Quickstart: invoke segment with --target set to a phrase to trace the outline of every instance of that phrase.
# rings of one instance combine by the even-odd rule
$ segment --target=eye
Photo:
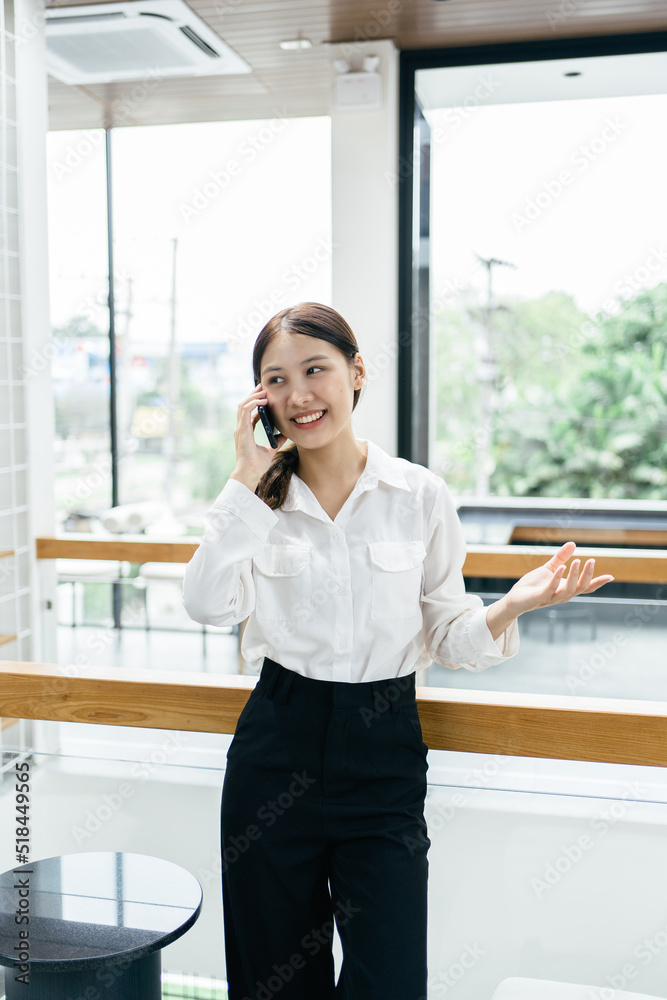
[[[324,370],[324,368],[317,366],[312,366],[306,371],[309,372],[313,370]],[[282,378],[279,376],[277,376],[270,379],[269,380],[269,384],[276,382],[278,378]]]

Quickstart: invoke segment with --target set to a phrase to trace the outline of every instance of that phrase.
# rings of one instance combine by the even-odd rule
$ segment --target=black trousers
[[[305,677],[265,657],[259,679],[240,717],[228,752],[221,804],[222,883],[226,961],[230,1000],[427,1000],[427,893],[429,840],[424,815],[428,761],[415,699],[415,675],[377,682],[353,683],[323,681]],[[332,950],[334,920],[341,940],[343,960],[337,985]]]

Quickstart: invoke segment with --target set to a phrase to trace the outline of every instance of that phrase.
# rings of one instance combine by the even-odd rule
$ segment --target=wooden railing
[[[582,526],[572,528],[553,526],[527,525],[516,525],[512,531],[508,542],[544,542],[554,544],[572,540],[579,544],[610,545],[640,545],[655,548],[667,547],[667,531],[655,529]]]
[[[661,766],[667,766],[667,703],[446,689],[417,686],[417,700],[425,743],[433,749],[519,756]],[[0,664],[0,714],[17,718],[232,734],[241,711],[257,679],[249,677],[125,669],[77,668],[77,676],[70,676],[57,664],[6,662]]]
[[[425,742],[431,749],[660,766],[667,766],[667,703],[480,691],[417,686],[417,699]],[[0,716],[18,718],[231,734],[256,679],[237,675],[216,675],[83,667],[72,677],[56,664],[0,662]],[[199,539],[170,542],[147,541],[144,536],[116,538],[38,537],[37,558],[98,558],[136,561],[188,562],[199,543]],[[547,560],[559,546],[468,546],[464,576],[515,579]],[[579,548],[577,558],[596,558],[596,574],[612,573],[617,581],[667,583],[667,555],[664,551]]]
[[[55,537],[40,537],[36,539],[36,556],[41,559],[68,558],[122,560],[136,563],[149,562],[188,562],[200,543],[200,539],[183,539],[176,542],[149,541],[143,536],[123,536],[119,538],[95,537],[72,534]],[[560,546],[516,545],[490,546],[468,544],[463,576],[517,579],[528,571],[542,565]],[[661,550],[601,548],[582,547],[576,549],[575,556],[583,561],[594,556],[596,560],[596,575],[611,574],[619,582],[667,583],[667,551]]]

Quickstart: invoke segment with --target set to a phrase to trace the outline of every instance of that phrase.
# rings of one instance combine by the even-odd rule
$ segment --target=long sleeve
[[[199,623],[219,626],[235,624],[244,620],[255,609],[255,588],[252,573],[252,557],[265,546],[269,534],[279,517],[243,483],[230,479],[204,516],[204,538],[187,565],[182,588],[182,600],[188,615]]]
[[[462,667],[473,672],[478,672],[502,662],[517,653],[519,648],[518,624],[516,620],[494,641],[486,621],[486,608],[478,595],[466,593],[462,569],[466,555],[465,536],[449,489],[443,480],[439,486],[428,524],[427,553],[424,563],[424,579],[422,601],[425,647],[433,662],[455,670]]]

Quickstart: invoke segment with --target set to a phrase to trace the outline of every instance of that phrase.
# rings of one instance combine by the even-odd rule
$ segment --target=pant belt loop
[[[370,705],[373,712],[377,712],[376,703],[376,694],[378,693],[378,689],[377,682],[371,680],[370,685]]]
[[[283,705],[287,703],[289,691],[294,680],[295,674],[293,670],[288,671],[289,675],[285,680],[278,694],[277,699],[278,703]]]
[[[389,686],[393,688],[393,692],[394,696],[390,700],[392,713],[398,713],[399,709],[400,689],[396,683],[392,681]]]
[[[277,683],[279,675],[279,670],[275,667],[269,679],[267,684],[266,693],[268,698],[273,698],[273,693]]]

